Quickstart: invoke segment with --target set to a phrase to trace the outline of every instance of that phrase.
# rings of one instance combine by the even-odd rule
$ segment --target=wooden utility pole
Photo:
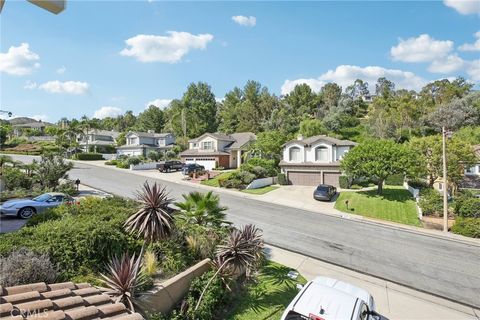
[[[443,231],[447,233],[448,233],[448,188],[447,169],[447,165],[446,144],[446,140],[447,132],[444,125],[443,125],[442,129],[442,133],[443,165],[443,181],[444,185],[443,192]]]

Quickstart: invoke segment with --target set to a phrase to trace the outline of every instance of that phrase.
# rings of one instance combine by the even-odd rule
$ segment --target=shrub
[[[107,161],[106,160],[105,165],[116,165],[120,162],[118,160],[112,159],[112,160]]]
[[[287,185],[288,183],[287,179],[285,174],[281,173],[277,175],[278,184],[283,185]]]
[[[63,281],[90,272],[99,272],[104,266],[106,261],[114,254],[119,254],[126,251],[139,250],[140,242],[124,232],[123,224],[127,217],[135,210],[136,206],[135,202],[116,198],[99,199],[95,198],[88,198],[81,201],[79,206],[72,207],[63,205],[53,209],[61,218],[49,220],[32,227],[25,227],[16,232],[0,235],[0,255],[4,255],[24,246],[36,252],[49,254],[52,262],[58,267],[60,280]]]
[[[151,249],[155,254],[159,263],[159,268],[167,275],[173,275],[178,273],[184,270],[190,266],[194,261],[194,259],[192,255],[184,244],[184,240],[179,233],[174,233],[171,238],[156,242],[151,245]]]
[[[252,158],[243,163],[240,167],[240,171],[245,171],[253,173],[255,173],[254,168],[257,167],[261,167],[266,170],[264,172],[265,177],[270,177],[277,176],[279,169],[277,162],[274,160],[265,159],[259,158]],[[256,177],[259,178],[261,177]]]
[[[79,153],[74,156],[75,161],[76,160],[90,161],[99,160],[104,160],[102,154],[98,153]]]
[[[130,157],[126,159],[126,163],[129,165],[137,165],[141,163],[142,161],[143,160],[139,157],[134,156]]]
[[[35,197],[40,195],[44,193],[43,189],[36,187],[31,188],[33,189],[16,189],[8,191],[4,191],[0,193],[0,201],[5,201],[10,199],[17,198]]]
[[[385,180],[385,184],[387,185],[398,186],[402,186],[404,182],[404,175],[402,174],[395,174],[388,176]]]
[[[40,282],[53,283],[56,278],[57,272],[54,266],[51,262],[46,254],[38,254],[25,248],[21,248],[12,252],[8,256],[0,258],[0,286],[12,286]]]
[[[5,168],[3,172],[3,177],[5,182],[5,186],[7,190],[11,190],[19,188],[26,189],[31,189],[33,184],[33,179],[20,169],[16,168]]]
[[[468,198],[461,202],[460,206],[458,209],[458,213],[461,217],[468,218],[480,218],[480,198]]]
[[[429,188],[430,189],[423,189],[420,194],[420,199],[418,203],[424,215],[430,215],[434,214],[441,213],[443,209],[443,202],[442,197],[439,192],[433,189]]]
[[[231,174],[228,178],[221,182],[220,186],[227,188],[233,188],[242,189],[244,188],[253,181],[256,177],[254,174],[246,171],[243,171],[239,170],[241,171],[236,171]]]
[[[458,234],[469,237],[476,238],[480,238],[480,219],[478,218],[471,218],[457,217],[455,221],[455,223],[452,227],[452,232]]]
[[[408,185],[413,188],[418,189],[423,189],[428,188],[428,184],[425,182],[421,180],[408,180]]]
[[[47,210],[41,214],[37,214],[33,215],[30,219],[27,220],[26,225],[28,227],[32,227],[38,225],[47,221],[56,220],[60,219],[63,216],[58,212],[59,211],[54,209],[51,209]]]
[[[339,179],[339,184],[340,188],[345,189],[349,189],[351,186],[351,179],[348,178],[350,177],[344,176],[340,176]]]
[[[74,196],[78,194],[77,187],[74,182],[74,181],[69,180],[65,182],[60,184],[56,189],[59,192],[61,192],[71,196]]]
[[[116,165],[117,168],[128,169],[130,168],[130,164],[129,166],[128,162],[124,161],[119,161]]]

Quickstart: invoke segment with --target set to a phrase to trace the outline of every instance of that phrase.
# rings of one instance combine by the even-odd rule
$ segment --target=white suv
[[[308,282],[297,295],[289,305],[282,316],[281,320],[302,320],[306,319],[311,320],[376,320],[387,319],[376,312],[374,299],[368,292],[351,284],[334,279],[325,277],[318,277],[313,280]]]

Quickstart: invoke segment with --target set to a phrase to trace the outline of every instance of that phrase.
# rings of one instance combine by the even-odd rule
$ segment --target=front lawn
[[[201,184],[214,187],[220,187],[219,182],[220,179],[227,179],[233,172],[234,171],[230,171],[228,172],[224,172],[218,175],[211,179],[201,181]]]
[[[416,226],[421,226],[418,218],[414,199],[409,192],[402,187],[386,186],[383,191],[383,195],[376,195],[377,189],[373,190],[356,192],[341,192],[335,204],[335,208],[341,211],[378,219],[391,221]],[[344,201],[349,200],[348,209]]]
[[[288,272],[292,269],[277,263],[269,261],[263,268],[256,282],[248,284],[245,291],[237,297],[234,298],[236,302],[226,319],[235,320],[249,320],[280,319],[283,312],[299,291],[296,287],[297,284],[305,285],[306,281],[300,274],[297,279],[293,280],[287,276]]]
[[[249,189],[241,190],[242,192],[251,194],[262,195],[269,192],[279,188],[278,186],[274,186],[270,185],[271,186],[266,186],[261,188],[255,189]]]

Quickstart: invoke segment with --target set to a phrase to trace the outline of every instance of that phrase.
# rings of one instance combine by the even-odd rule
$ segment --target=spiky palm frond
[[[211,191],[207,193],[193,192],[183,196],[184,202],[175,203],[180,209],[177,217],[185,222],[189,224],[197,224],[206,227],[213,227],[217,228],[229,224],[226,220],[226,216],[225,212],[228,208],[220,206],[220,200],[218,195],[214,195]]]
[[[140,272],[141,257],[136,258],[136,255],[131,256],[126,252],[119,257],[117,256],[113,256],[107,266],[108,274],[101,274],[103,283],[108,287],[108,294],[116,298],[116,302],[120,302],[124,303],[126,307],[132,311],[135,311],[135,293],[136,289],[144,284],[144,280]]]
[[[158,240],[167,238],[171,233],[173,226],[173,222],[172,215],[173,211],[169,206],[172,202],[168,195],[166,188],[161,186],[156,183],[151,187],[148,182],[145,182],[141,191],[137,193],[137,198],[140,203],[138,211],[129,217],[125,223],[125,229],[130,232],[135,233],[143,237],[146,242],[153,242]]]

